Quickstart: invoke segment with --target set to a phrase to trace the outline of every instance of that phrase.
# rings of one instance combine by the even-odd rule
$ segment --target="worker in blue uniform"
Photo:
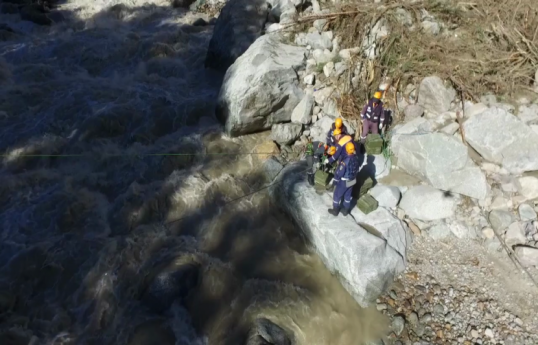
[[[337,118],[333,124],[332,124],[330,129],[327,134],[326,139],[326,145],[328,145],[335,146],[337,141],[335,140],[334,136],[334,132],[337,128],[343,135],[348,134],[349,134],[347,127],[343,124],[343,122],[342,118]],[[326,149],[328,148],[327,146]]]
[[[340,159],[340,158],[345,151],[345,146],[350,142],[355,148],[355,145],[351,136],[347,134],[343,134],[339,129],[335,129],[333,132],[336,140],[336,144],[335,149],[330,157],[326,158],[325,164],[332,164]]]
[[[360,169],[360,165],[353,142],[348,142],[345,146],[345,155],[339,162],[334,177],[334,181],[336,185],[333,196],[333,207],[327,211],[334,216],[338,216],[341,209],[344,216],[348,215],[351,209],[352,191],[353,187],[356,183],[356,177]]]

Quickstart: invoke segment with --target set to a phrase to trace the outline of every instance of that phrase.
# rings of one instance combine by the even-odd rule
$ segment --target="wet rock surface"
[[[332,200],[329,194],[318,195],[315,190],[306,181],[306,164],[302,162],[288,165],[281,173],[278,179],[279,183],[271,190],[271,194],[278,204],[295,220],[310,243],[330,270],[340,276],[343,284],[353,297],[363,306],[368,306],[390,283],[405,267],[407,250],[410,245],[410,237],[407,226],[385,209],[379,209],[374,213],[365,216],[355,207],[352,212],[352,217],[340,218],[337,222],[327,216],[327,209],[331,207]],[[370,231],[363,227],[363,222],[375,229]],[[354,212],[359,212],[354,217]]]

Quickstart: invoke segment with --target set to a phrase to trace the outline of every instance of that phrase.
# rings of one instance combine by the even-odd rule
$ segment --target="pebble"
[[[393,290],[392,289],[389,293],[389,295],[392,299],[396,300],[398,297],[395,291]]]
[[[443,315],[444,313],[444,307],[440,304],[436,304],[433,310],[435,315]]]
[[[418,315],[414,312],[413,312],[408,316],[408,320],[410,324],[414,325],[418,324]]]
[[[492,330],[488,328],[489,329],[486,329],[484,333],[487,337],[492,338],[494,338],[494,335]]]
[[[431,277],[423,277],[428,281],[417,284],[410,283],[415,279],[413,275],[407,274],[404,279],[409,280],[400,282],[401,288],[392,290],[386,295],[377,300],[377,308],[386,314],[396,313],[392,316],[391,329],[391,338],[395,341],[399,340],[404,344],[435,344],[440,343],[447,344],[490,345],[497,344],[512,345],[538,344],[538,334],[524,333],[522,319],[506,311],[485,296],[488,291],[485,287],[476,292],[465,287],[441,286]],[[526,335],[511,342],[509,335],[518,334]]]
[[[431,322],[432,318],[432,315],[429,313],[424,314],[421,318],[420,321],[420,322],[424,324],[427,323]]]
[[[398,335],[399,335],[403,332],[405,325],[405,321],[403,317],[401,316],[397,316],[393,318],[391,326],[392,330]]]

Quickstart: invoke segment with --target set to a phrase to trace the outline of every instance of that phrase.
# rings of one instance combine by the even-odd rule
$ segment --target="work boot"
[[[308,182],[311,186],[314,186],[315,184],[315,178],[314,174],[307,174]]]
[[[339,212],[339,209],[338,208],[334,209],[336,208],[330,208],[332,209],[328,209],[328,211],[331,215],[336,216],[338,216]]]
[[[344,217],[348,215],[349,214],[349,210],[348,210],[344,208],[341,212]]]

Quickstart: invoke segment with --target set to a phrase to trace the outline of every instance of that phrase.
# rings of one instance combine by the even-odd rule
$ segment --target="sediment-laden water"
[[[168,1],[94,1],[72,0],[59,5],[66,20],[49,28],[21,21],[17,15],[0,14],[0,20],[14,31],[0,40],[0,146],[3,154],[0,180],[0,345],[74,344],[245,344],[255,324],[269,320],[284,329],[299,344],[357,344],[384,329],[384,320],[374,311],[361,309],[303,242],[295,225],[271,203],[266,191],[252,193],[267,185],[260,167],[261,156],[246,154],[268,139],[262,134],[232,140],[223,136],[212,112],[222,76],[204,68],[205,51],[214,27],[188,25],[200,15],[170,8]],[[50,155],[43,157],[28,157],[32,154]]]

